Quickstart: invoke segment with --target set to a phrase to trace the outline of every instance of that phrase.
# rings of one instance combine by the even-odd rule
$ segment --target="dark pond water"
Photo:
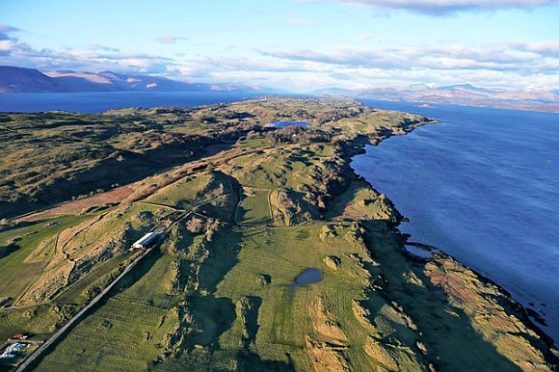
[[[310,268],[306,269],[302,272],[295,278],[294,283],[295,287],[299,287],[318,282],[322,280],[322,274],[320,270],[313,268]]]
[[[440,124],[425,126],[405,136],[394,136],[376,146],[369,146],[364,154],[353,158],[352,167],[392,200],[396,206],[410,221],[399,226],[403,232],[411,234],[411,239],[445,251],[507,289],[522,304],[539,312],[549,326],[543,328],[559,344],[559,114],[444,105],[435,105],[429,109],[412,104],[371,101],[363,101],[374,106],[417,113],[440,120]]]
[[[280,128],[295,126],[296,127],[305,127],[309,126],[309,123],[305,121],[280,121],[272,124],[273,127]]]

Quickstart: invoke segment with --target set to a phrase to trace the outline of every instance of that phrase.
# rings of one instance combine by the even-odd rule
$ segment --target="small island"
[[[352,171],[350,160],[368,144],[376,144],[392,135],[404,135],[420,126],[436,123],[423,116],[371,108],[352,100],[271,98],[190,108],[121,109],[93,115],[52,112],[32,114],[0,114],[1,157],[0,170],[0,341],[15,351],[0,364],[39,370],[82,369],[175,370],[382,371],[415,370],[554,370],[559,365],[557,348],[531,321],[526,312],[506,291],[439,250],[420,257],[409,252],[407,238],[397,228],[403,218],[388,198]],[[295,279],[312,268],[314,277],[300,285]],[[306,123],[302,125],[272,125],[276,123]]]

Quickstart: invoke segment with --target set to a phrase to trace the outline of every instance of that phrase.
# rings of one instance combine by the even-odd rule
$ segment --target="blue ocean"
[[[59,110],[84,113],[97,113],[113,109],[135,107],[149,108],[159,106],[190,107],[218,103],[227,103],[261,96],[256,94],[246,94],[235,92],[101,92],[86,92],[82,93],[32,93],[0,94],[0,112],[37,112]]]
[[[444,105],[426,108],[407,103],[363,101],[367,104],[382,108],[400,110],[421,114],[438,120],[439,124],[422,127],[405,136],[394,136],[376,146],[368,146],[365,154],[355,157],[352,164],[355,170],[391,199],[402,214],[410,219],[399,228],[404,232],[411,234],[411,240],[432,245],[448,253],[504,287],[520,302],[541,314],[547,323],[543,329],[559,343],[559,114]]]

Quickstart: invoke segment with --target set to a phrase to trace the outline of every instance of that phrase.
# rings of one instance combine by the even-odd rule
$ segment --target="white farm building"
[[[155,231],[154,232],[150,232],[145,235],[140,239],[134,243],[132,247],[136,249],[144,249],[148,247],[154,243],[158,240],[161,234],[161,232]]]

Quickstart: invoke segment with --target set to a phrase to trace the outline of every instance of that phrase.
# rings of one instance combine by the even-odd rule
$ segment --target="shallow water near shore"
[[[432,252],[429,251],[425,249],[420,248],[416,246],[410,245],[405,245],[404,250],[409,254],[420,259],[428,259],[432,257]]]
[[[411,234],[412,240],[434,246],[450,254],[508,290],[516,300],[540,313],[548,325],[543,328],[559,345],[559,176],[559,115],[555,114],[446,105],[439,105],[429,108],[403,103],[363,101],[376,107],[414,112],[439,120],[440,124],[424,126],[405,136],[394,136],[375,146],[368,146],[365,154],[354,157],[352,164],[353,168],[393,201],[397,209],[411,221],[400,226],[402,232]]]

